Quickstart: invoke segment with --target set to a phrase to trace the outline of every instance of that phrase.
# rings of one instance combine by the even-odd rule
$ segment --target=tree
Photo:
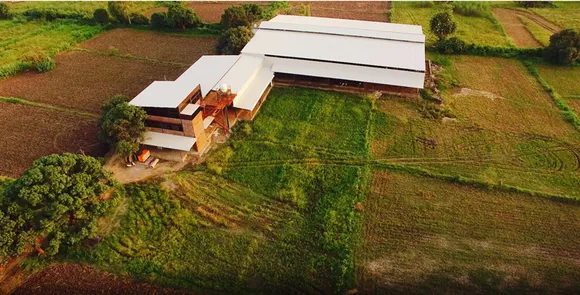
[[[180,28],[185,31],[186,28],[190,28],[200,26],[202,23],[201,19],[195,13],[192,9],[185,7],[181,5],[172,5],[168,7],[167,17],[168,23],[175,27]]]
[[[127,24],[131,24],[131,20],[130,15],[133,4],[129,1],[109,1],[108,4],[108,9],[110,16],[111,16],[117,20],[118,22]]]
[[[167,13],[163,12],[156,12],[151,15],[151,19],[150,24],[152,28],[159,29],[164,28],[168,26],[167,21]]]
[[[565,29],[555,34],[550,37],[550,42],[549,46],[545,48],[544,53],[544,57],[549,61],[558,64],[572,64],[577,63],[580,59],[580,35],[578,31],[573,29]]]
[[[11,18],[10,7],[5,3],[0,3],[0,19],[7,19]]]
[[[222,15],[221,20],[221,24],[226,28],[235,28],[241,26],[249,26],[250,24],[246,11],[242,6],[231,6],[226,9]]]
[[[434,15],[430,22],[430,28],[432,33],[437,36],[440,40],[455,32],[457,28],[456,24],[453,20],[449,12],[442,12]]]
[[[103,8],[99,8],[95,10],[93,14],[94,21],[100,24],[108,24],[110,20],[109,14],[107,10]]]
[[[263,11],[261,7],[259,5],[252,3],[248,4],[243,4],[242,6],[246,14],[246,16],[247,20],[250,25],[254,23],[262,18]]]
[[[136,106],[130,105],[127,98],[121,95],[116,95],[109,102],[102,107],[103,113],[100,123],[100,137],[119,153],[124,156],[129,156],[138,151],[139,145],[143,138],[146,129],[144,123],[147,116],[146,112],[141,108]]]
[[[94,235],[96,231],[98,218],[103,215],[109,203],[100,200],[100,196],[111,188],[112,182],[109,172],[105,171],[99,161],[93,157],[67,153],[61,155],[55,154],[38,159],[34,162],[32,167],[25,171],[22,176],[8,185],[5,190],[5,199],[0,207],[0,223],[2,230],[0,237],[0,257],[8,257],[18,255],[34,244],[36,237],[43,237],[46,255],[56,255],[62,242],[73,245],[86,238]]]
[[[218,41],[217,49],[220,54],[239,54],[243,48],[249,41],[252,37],[253,33],[250,28],[241,26],[242,27],[231,28],[226,31],[220,38]]]

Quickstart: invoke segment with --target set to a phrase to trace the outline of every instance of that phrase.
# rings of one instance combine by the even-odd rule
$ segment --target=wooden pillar
[[[183,129],[185,136],[194,137],[197,139],[195,146],[197,151],[199,152],[203,150],[207,144],[207,137],[204,126],[202,112],[198,112],[195,117],[191,120],[182,120]]]

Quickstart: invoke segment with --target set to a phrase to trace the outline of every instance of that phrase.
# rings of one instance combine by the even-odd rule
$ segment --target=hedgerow
[[[439,40],[431,49],[444,54],[464,54],[482,56],[513,58],[535,58],[542,57],[543,52],[543,48],[528,48],[506,47],[496,47],[484,45],[468,44],[464,41],[456,37]]]

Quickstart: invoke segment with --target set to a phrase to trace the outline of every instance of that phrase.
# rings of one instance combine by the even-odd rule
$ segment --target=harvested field
[[[317,1],[313,2],[309,1],[295,1],[289,2],[291,6],[290,12],[293,14],[300,14],[301,5],[310,6],[310,10],[311,16],[322,17],[347,19],[373,21],[384,22],[388,22],[387,12],[390,7],[390,1],[334,1],[330,2],[324,1]]]
[[[547,64],[537,64],[536,66],[541,77],[557,91],[562,97],[569,98],[580,98],[580,77],[580,67],[566,66],[559,66]]]
[[[580,3],[577,1],[567,1],[563,2],[555,2],[557,7],[541,8],[533,8],[529,9],[529,10],[547,20],[563,28],[573,28],[580,29],[580,18],[578,17],[580,14]]]
[[[11,294],[15,295],[24,294],[29,295],[38,294],[46,295],[69,294],[85,295],[100,294],[195,294],[191,292],[176,290],[162,287],[148,283],[137,282],[128,278],[119,276],[96,269],[92,267],[74,264],[55,264],[31,276],[19,287]]]
[[[39,157],[54,153],[71,152],[78,152],[80,147],[88,154],[96,156],[103,156],[104,146],[100,144],[97,138],[98,127],[96,119],[78,116],[54,110],[19,104],[14,104],[0,101],[0,149],[2,153],[2,161],[0,161],[0,175],[13,177],[17,177]]]
[[[45,73],[28,72],[0,81],[0,96],[17,97],[32,101],[82,110],[99,114],[101,105],[113,95],[122,94],[132,97],[139,93],[154,80],[175,80],[187,67],[167,64],[140,61],[128,58],[94,54],[78,51],[70,51],[57,56],[56,60],[57,66],[55,70]]]
[[[503,26],[507,34],[514,40],[515,44],[519,47],[537,47],[542,46],[534,37],[526,27],[525,25],[518,16],[516,12],[509,9],[497,8],[493,9],[493,13]]]
[[[215,48],[218,41],[214,38],[209,37],[187,36],[183,36],[172,34],[132,30],[133,29],[116,29],[100,35],[80,45],[84,48],[108,52],[112,50],[117,50],[119,54],[129,54],[133,56],[150,58],[165,61],[175,62],[190,65],[199,59],[202,55],[215,54]],[[153,47],[152,44],[158,44]]]
[[[492,192],[467,186],[405,174],[375,171],[370,194],[364,205],[364,243],[359,252],[358,289],[364,294],[397,294],[420,293],[457,294],[496,294],[545,293],[574,294],[580,289],[580,283],[577,279],[580,275],[580,238],[577,226],[580,222],[580,207],[576,204],[565,204],[542,198],[512,193]]]

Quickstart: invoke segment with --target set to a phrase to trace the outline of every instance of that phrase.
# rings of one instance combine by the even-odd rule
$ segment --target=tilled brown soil
[[[121,54],[129,54],[139,57],[145,57],[160,60],[187,64],[191,64],[198,60],[202,55],[215,54],[215,48],[218,41],[214,38],[208,37],[184,36],[127,29],[116,29],[100,35],[81,44],[84,48],[109,52],[113,47]]]
[[[525,26],[519,18],[517,13],[515,11],[508,9],[496,8],[498,9],[493,9],[493,13],[503,26],[506,32],[514,41],[518,47],[540,47],[541,45],[526,28]]]
[[[29,277],[23,284],[13,291],[13,295],[50,295],[71,294],[82,295],[107,294],[195,294],[192,292],[161,287],[149,283],[137,282],[128,278],[109,273],[87,266],[75,264],[55,264]]]
[[[53,71],[45,73],[27,72],[0,81],[0,96],[17,97],[32,101],[82,110],[93,113],[99,114],[101,105],[114,95],[123,94],[133,98],[152,82],[156,80],[174,80],[188,67],[167,64],[146,62],[128,58],[94,54],[78,51],[70,51],[56,56],[56,67]]]
[[[291,1],[289,11],[293,14],[299,14],[301,10],[301,4],[310,5],[310,10],[311,16],[374,21],[388,21],[386,13],[390,6],[390,1]],[[237,5],[249,2],[190,2],[187,6],[194,9],[201,19],[209,23],[215,23],[220,21],[224,10],[233,5]],[[147,11],[145,14],[150,16],[153,12],[163,12],[168,10],[164,6]],[[263,2],[250,2],[259,4],[265,8],[268,4],[268,0]]]
[[[55,153],[70,152],[78,152],[81,147],[85,153],[102,157],[106,147],[98,142],[97,135],[98,129],[97,120],[60,111],[19,104],[14,104],[0,101],[0,175],[13,177],[17,177],[39,157]]]

